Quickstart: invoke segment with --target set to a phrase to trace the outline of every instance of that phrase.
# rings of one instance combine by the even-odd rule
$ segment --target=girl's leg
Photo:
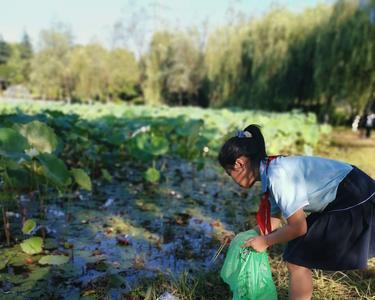
[[[312,280],[312,274],[310,269],[297,265],[288,262],[287,265],[289,273],[289,300],[310,300],[312,296],[313,287]]]

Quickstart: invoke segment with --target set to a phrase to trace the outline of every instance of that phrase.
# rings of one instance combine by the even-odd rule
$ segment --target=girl
[[[258,251],[263,251],[274,244],[288,242],[282,257],[287,263],[289,274],[289,291],[290,299],[311,299],[313,290],[311,269],[336,270],[363,269],[367,267],[367,260],[375,255],[375,180],[354,166],[342,162],[318,157],[296,156],[282,157],[267,157],[263,135],[257,125],[250,125],[225,142],[220,151],[218,158],[220,164],[238,185],[244,188],[252,187],[256,181],[261,181],[261,186],[264,193],[257,216],[258,225],[261,235],[248,240],[243,247],[250,247]],[[281,217],[285,217],[287,224],[279,228]],[[310,213],[306,218],[305,212]]]

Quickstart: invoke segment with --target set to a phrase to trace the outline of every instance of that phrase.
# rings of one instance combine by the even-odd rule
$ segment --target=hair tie
[[[248,131],[238,130],[237,131],[236,137],[241,138],[251,138],[253,137],[252,133]]]

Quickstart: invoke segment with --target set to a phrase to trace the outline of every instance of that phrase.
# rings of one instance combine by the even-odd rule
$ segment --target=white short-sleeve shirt
[[[276,214],[281,212],[284,218],[288,218],[298,210],[302,208],[308,212],[316,212],[321,211],[331,202],[335,199],[338,186],[343,179],[354,168],[346,163],[334,160],[319,157],[303,156],[289,156],[283,157],[281,156],[271,161],[266,175],[266,161],[261,161],[260,168],[260,175],[263,193],[268,189],[269,193],[269,199],[271,206],[271,213]]]

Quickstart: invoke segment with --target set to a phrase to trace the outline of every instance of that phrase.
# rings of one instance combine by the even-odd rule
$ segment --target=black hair
[[[218,160],[221,166],[227,171],[233,169],[235,163],[237,158],[244,156],[250,159],[252,169],[255,170],[259,167],[261,159],[262,160],[267,156],[265,146],[265,141],[260,129],[260,125],[252,124],[248,126],[243,130],[251,133],[251,137],[241,137],[235,136],[230,138],[223,144],[221,148],[218,156]]]

